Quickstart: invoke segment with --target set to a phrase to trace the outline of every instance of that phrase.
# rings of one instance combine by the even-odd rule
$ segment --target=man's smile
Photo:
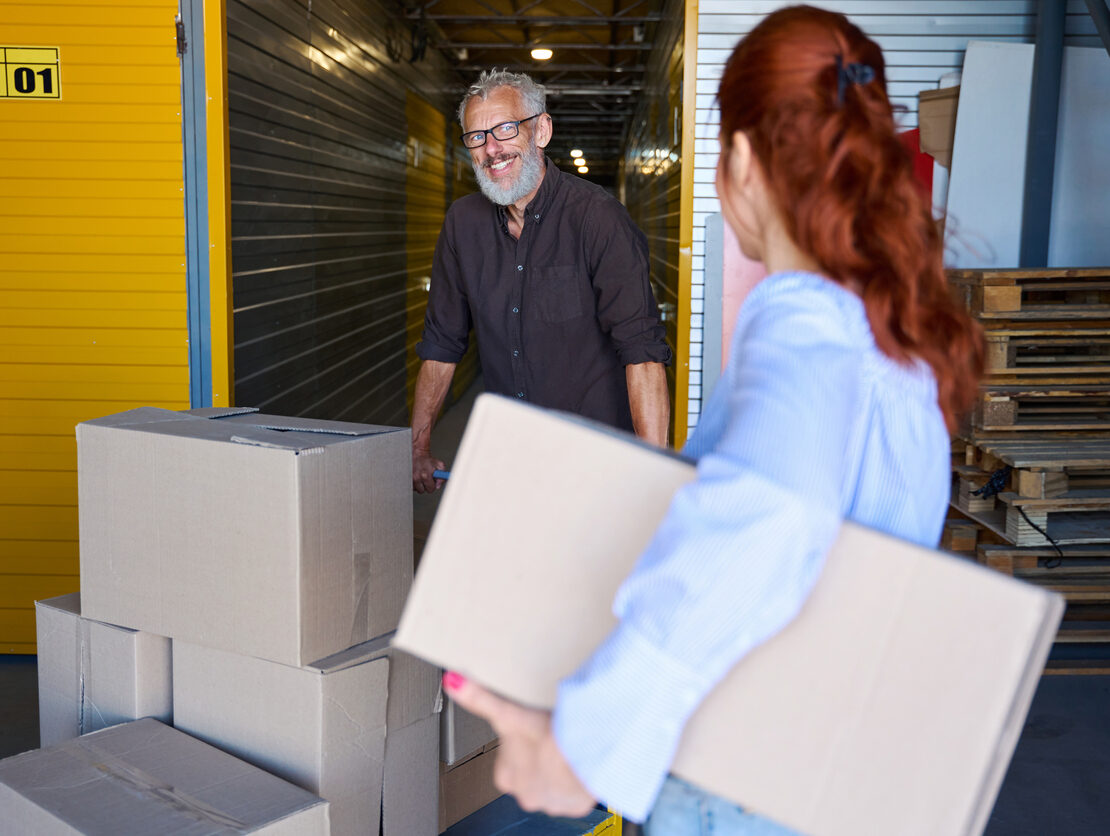
[[[497,157],[488,159],[482,166],[494,174],[499,174],[509,168],[513,162],[519,155],[515,154],[504,154]]]

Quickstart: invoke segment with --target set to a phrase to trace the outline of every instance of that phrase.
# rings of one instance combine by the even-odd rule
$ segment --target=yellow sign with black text
[[[46,47],[22,47],[0,46],[0,98],[60,99],[60,52],[58,48]]]

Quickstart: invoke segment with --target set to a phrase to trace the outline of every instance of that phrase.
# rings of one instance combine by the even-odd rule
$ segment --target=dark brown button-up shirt
[[[624,365],[671,360],[650,284],[646,239],[620,203],[600,187],[561,171],[548,160],[545,176],[533,201],[528,205],[519,241],[508,232],[506,211],[477,192],[457,200],[450,206],[436,247],[423,338],[416,348],[420,358],[457,364],[466,350],[471,326],[475,329],[486,390],[575,413],[625,429],[632,430]]]

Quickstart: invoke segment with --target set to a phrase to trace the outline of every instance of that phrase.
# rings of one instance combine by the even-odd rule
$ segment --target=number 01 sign
[[[59,52],[58,48],[0,47],[0,67],[4,71],[0,75],[0,97],[10,98],[61,99]]]

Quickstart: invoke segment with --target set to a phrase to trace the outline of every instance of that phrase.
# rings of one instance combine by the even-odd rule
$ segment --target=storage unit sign
[[[60,99],[60,57],[58,48],[48,47],[24,47],[0,46],[0,67],[3,71],[0,75],[0,98],[14,98]]]

